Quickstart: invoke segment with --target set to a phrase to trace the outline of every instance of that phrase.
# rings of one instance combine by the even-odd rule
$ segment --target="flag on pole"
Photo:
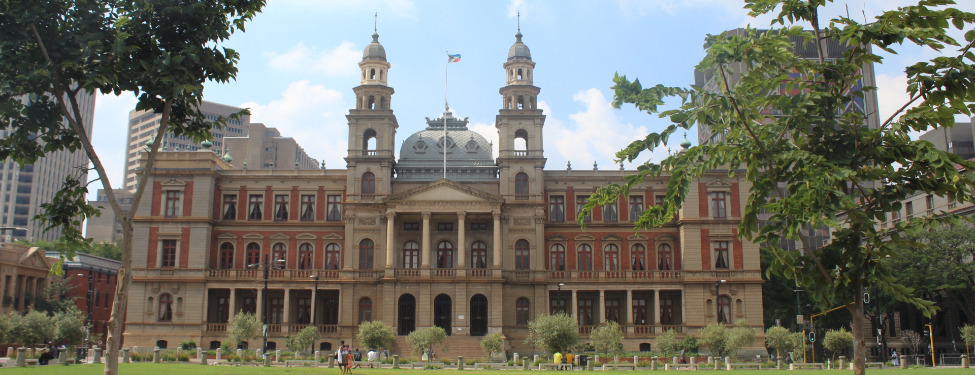
[[[459,62],[461,59],[461,55],[459,54],[448,54],[448,63],[450,63]]]

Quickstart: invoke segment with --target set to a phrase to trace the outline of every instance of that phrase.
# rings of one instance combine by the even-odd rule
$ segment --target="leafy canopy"
[[[250,341],[253,338],[260,336],[262,333],[262,324],[254,314],[244,311],[239,311],[231,317],[228,323],[228,340],[231,348],[239,347],[241,343]]]
[[[367,348],[379,351],[391,349],[394,341],[394,333],[393,328],[378,320],[360,323],[357,335],[357,340]]]
[[[420,354],[429,348],[439,345],[446,340],[446,332],[443,328],[434,326],[418,329],[412,332],[407,336],[406,340],[416,354]]]
[[[590,334],[590,338],[597,353],[603,353],[619,355],[624,353],[622,341],[624,335],[622,329],[618,323],[614,321],[607,321],[607,322],[593,329]]]
[[[526,341],[528,344],[538,346],[550,353],[563,352],[575,345],[578,340],[578,322],[571,316],[564,313],[559,313],[554,315],[545,314],[537,316],[534,320],[529,321],[528,327],[529,333]]]

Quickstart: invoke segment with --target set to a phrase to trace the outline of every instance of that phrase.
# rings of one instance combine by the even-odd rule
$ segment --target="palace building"
[[[624,329],[626,350],[650,350],[665,329],[693,336],[708,323],[745,320],[759,332],[764,331],[759,246],[736,236],[748,185],[725,171],[715,171],[691,185],[690,199],[673,221],[660,228],[634,231],[633,224],[640,212],[664,199],[667,180],[650,177],[617,203],[596,208],[583,229],[573,218],[597,187],[622,182],[633,170],[547,170],[543,146],[545,116],[536,105],[540,89],[533,84],[534,63],[519,31],[498,74],[502,104],[496,119],[499,157],[493,158],[492,144],[449,112],[427,122],[427,128],[404,138],[396,155],[398,121],[393,110],[393,88],[387,85],[391,67],[376,33],[359,63],[362,83],[353,89],[357,105],[349,111],[347,169],[259,170],[233,167],[229,157],[205,150],[160,153],[148,180],[147,201],[136,214],[134,277],[127,311],[125,346],[175,346],[180,340],[193,339],[205,347],[217,347],[228,337],[227,322],[236,311],[250,311],[267,320],[268,348],[284,349],[286,336],[313,325],[323,334],[315,347],[330,350],[342,340],[353,342],[360,322],[380,319],[397,333],[393,353],[409,354],[404,336],[418,328],[440,326],[450,334],[440,356],[487,357],[477,344],[486,333],[501,332],[510,351],[529,354],[543,351],[525,343],[529,321],[541,314],[566,311],[578,320],[582,342],[599,324],[616,320]],[[762,350],[761,336],[750,350]],[[259,349],[259,337],[248,344]]]

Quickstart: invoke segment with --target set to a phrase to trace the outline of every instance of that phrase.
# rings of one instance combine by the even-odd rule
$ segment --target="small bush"
[[[179,347],[183,349],[184,350],[195,350],[197,346],[197,345],[194,340],[190,339],[190,340],[179,341]]]
[[[430,364],[428,364],[423,367],[424,370],[438,370],[442,369],[442,366],[438,365]]]
[[[639,360],[637,364],[638,367],[647,367],[647,368],[651,367],[651,361],[647,360]]]
[[[189,354],[185,353],[178,354],[174,352],[169,352],[161,354],[160,358],[162,361],[179,362],[189,362]]]

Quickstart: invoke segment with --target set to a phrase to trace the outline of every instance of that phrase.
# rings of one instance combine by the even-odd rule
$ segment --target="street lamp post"
[[[726,282],[728,280],[722,279],[715,282],[715,287],[716,295],[715,299],[716,313],[716,321],[719,323],[729,323],[727,322],[722,322],[721,316],[720,297],[720,285]]]
[[[564,287],[564,283],[559,283],[558,286],[558,290],[557,297],[559,301],[560,312],[565,314],[565,302],[561,297],[561,289],[563,285]]]
[[[315,328],[317,333],[318,328],[317,321],[317,295],[319,276],[316,271],[316,273],[310,276],[310,277],[314,279],[314,286],[312,300],[312,323]],[[315,342],[312,342],[311,353],[314,354]]]

